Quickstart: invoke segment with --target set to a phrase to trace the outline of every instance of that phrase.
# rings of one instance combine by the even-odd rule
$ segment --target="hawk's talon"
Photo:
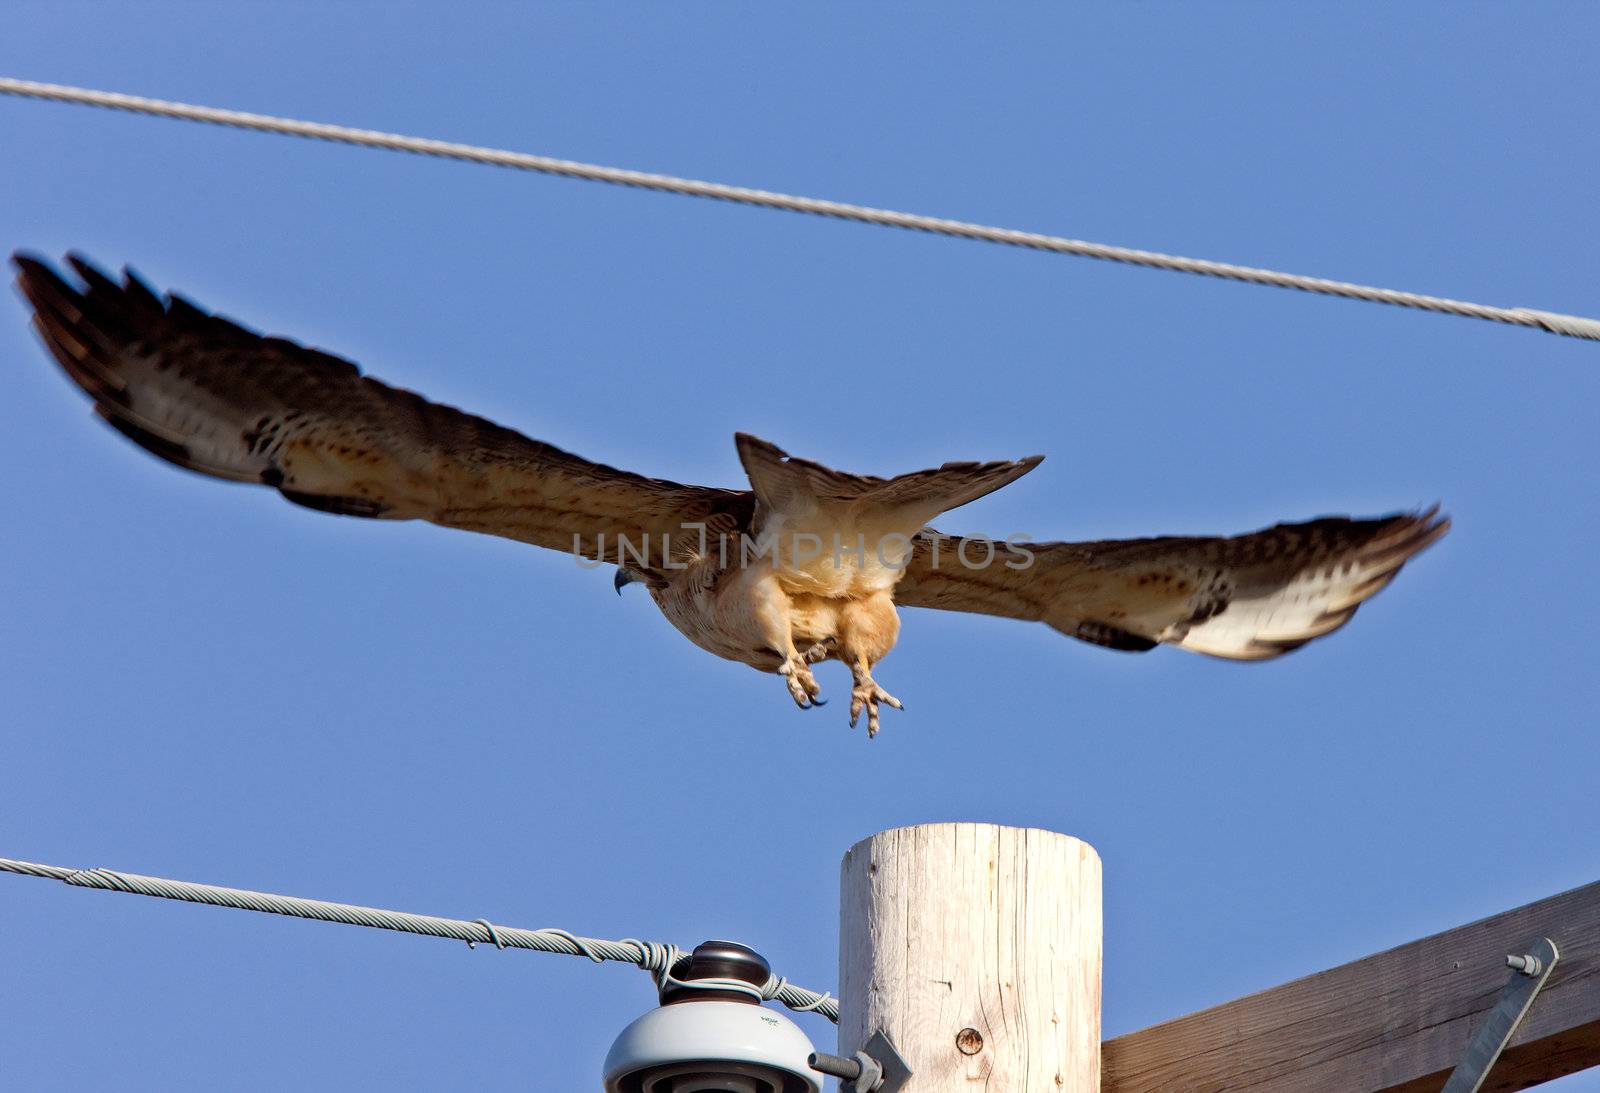
[[[855,727],[864,708],[867,714],[867,735],[874,738],[880,728],[879,703],[886,704],[898,710],[904,710],[903,703],[877,685],[863,669],[857,673],[855,685],[852,690],[850,728]]]
[[[825,701],[819,699],[821,689],[809,667],[797,653],[776,670],[784,679],[790,695],[800,710],[809,709],[816,705],[824,705]]]

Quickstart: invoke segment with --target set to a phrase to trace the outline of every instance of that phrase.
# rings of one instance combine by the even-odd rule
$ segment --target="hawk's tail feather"
[[[808,503],[856,504],[877,509],[906,512],[912,531],[939,514],[971,502],[1018,479],[1039,464],[1044,456],[989,462],[954,462],[889,478],[849,474],[789,454],[773,444],[749,434],[737,433],[735,437],[738,454],[759,500],[772,512],[789,512],[803,509]]]

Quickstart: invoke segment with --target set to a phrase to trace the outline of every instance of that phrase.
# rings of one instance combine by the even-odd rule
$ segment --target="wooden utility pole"
[[[940,823],[888,830],[859,842],[846,853],[842,866],[840,1055],[851,1056],[878,1030],[889,1037],[914,1074],[906,1093],[952,1093],[981,1087],[998,1093],[1099,1093],[1102,935],[1101,863],[1093,847],[1072,837],[1042,830],[969,823]]]

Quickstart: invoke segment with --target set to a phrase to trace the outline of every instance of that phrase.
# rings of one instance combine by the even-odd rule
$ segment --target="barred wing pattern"
[[[1063,634],[1112,648],[1140,652],[1162,643],[1217,657],[1256,661],[1279,656],[1345,625],[1363,602],[1386,586],[1408,560],[1446,534],[1450,522],[1435,510],[1368,520],[1331,517],[1295,524],[1283,524],[1236,537],[1171,537],[1118,541],[1005,545],[929,532],[918,538],[910,565],[895,592],[898,604],[1045,622]]]
[[[747,524],[754,503],[748,492],[681,485],[594,463],[475,416],[365,377],[347,360],[276,337],[264,337],[170,294],[164,302],[129,271],[119,284],[77,256],[68,259],[87,287],[75,288],[38,259],[17,255],[20,288],[35,310],[34,326],[68,376],[94,399],[96,414],[150,452],[181,467],[217,477],[272,486],[296,504],[347,515],[394,519],[418,519],[561,550],[599,557],[603,533],[613,562],[618,536],[659,545],[666,535],[675,553],[699,533],[687,523],[727,532]]]

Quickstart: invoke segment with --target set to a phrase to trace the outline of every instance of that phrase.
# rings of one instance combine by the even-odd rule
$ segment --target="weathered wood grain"
[[[1486,1091],[1516,1090],[1600,1064],[1600,883],[1595,883],[1209,1009],[1109,1040],[1103,1045],[1104,1093],[1209,1093],[1213,1091],[1271,1091],[1277,1093],[1431,1093],[1440,1089],[1509,977],[1503,959],[1540,935],[1554,940],[1561,954],[1557,967],[1485,1086]]]
[[[1093,847],[1067,836],[1045,831],[966,823],[944,823],[889,830],[862,841],[847,852],[842,867],[840,1054],[852,1054],[878,1028],[887,1032],[916,1074],[907,1093],[949,1093],[981,1089],[994,1093],[1096,1093],[1100,1090],[1101,866]]]

